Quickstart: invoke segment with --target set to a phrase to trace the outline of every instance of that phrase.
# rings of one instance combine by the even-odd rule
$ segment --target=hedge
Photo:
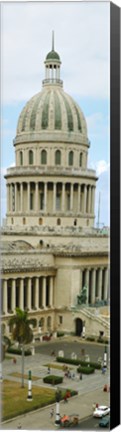
[[[87,362],[83,360],[79,359],[73,359],[62,357],[57,357],[56,360],[58,362],[60,362],[69,364],[78,365],[76,366],[80,365],[86,367],[87,367],[87,364],[89,363],[91,367],[93,367],[95,369],[101,369],[101,364],[95,362]]]
[[[95,337],[91,336],[93,337],[89,336],[91,337],[87,337],[86,340],[89,341],[94,342],[95,341]]]
[[[63,381],[63,377],[53,375],[49,375],[43,378],[43,382],[48,383],[53,385],[57,384],[61,384]]]
[[[63,337],[65,333],[60,331],[60,333],[58,330],[57,335],[57,337]]]
[[[7,352],[11,354],[22,355],[22,350],[19,348],[15,348],[11,347],[7,349]],[[27,356],[31,355],[31,351],[29,349],[24,351],[24,355]]]
[[[85,366],[85,367],[80,366],[82,367],[79,366],[77,369],[78,374],[79,373],[88,374],[94,373],[95,371],[94,367],[88,366],[90,367],[86,366],[88,367]]]

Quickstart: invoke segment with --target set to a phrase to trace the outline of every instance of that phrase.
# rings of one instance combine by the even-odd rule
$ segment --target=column
[[[38,183],[39,182],[35,183],[35,211],[38,212]]]
[[[46,306],[46,277],[43,277],[42,286],[42,305],[44,309]]]
[[[47,212],[47,183],[44,183],[44,211]]]
[[[104,300],[107,300],[108,296],[108,268],[105,268],[104,273]]]
[[[10,184],[9,188],[10,188],[9,192],[10,200],[10,212],[12,212],[12,185]]]
[[[35,306],[38,311],[39,308],[39,279],[40,278],[36,277],[35,282]]]
[[[94,213],[95,197],[95,187],[92,187],[92,195],[91,202],[92,200],[91,205],[91,212]]]
[[[6,315],[8,311],[7,304],[7,293],[8,295],[7,290],[7,280],[3,280],[3,311],[5,314]]]
[[[11,308],[14,313],[16,306],[16,280],[12,280],[12,285],[11,289],[12,287],[11,292]]]
[[[87,210],[89,214],[91,211],[91,186],[89,186],[88,191],[88,205]]]
[[[52,66],[52,81],[53,79],[53,75],[54,71],[53,64]]]
[[[92,269],[91,285],[91,304],[95,303],[95,289],[96,275],[96,270],[94,269]]]
[[[87,195],[87,187],[88,186],[84,185],[83,199],[83,213],[86,213],[86,209]]]
[[[71,184],[70,195],[70,210],[73,211],[73,184]]]
[[[49,292],[49,306],[52,307],[53,305],[53,277],[50,277]]]
[[[56,210],[56,183],[53,183],[53,212],[57,211]]]
[[[20,183],[20,211],[22,214],[23,210],[23,183]]]
[[[89,301],[89,269],[86,269],[85,281],[85,285],[87,289],[87,298],[86,302],[88,305]]]
[[[80,192],[81,194],[80,188],[80,184],[78,184],[78,211],[80,214]]]
[[[20,289],[20,295],[19,300],[20,306],[19,304],[20,309],[24,310],[24,281],[22,278],[20,281],[19,291]]]
[[[10,208],[9,205],[9,184],[7,184],[7,213],[8,213]]]
[[[15,183],[15,211],[16,213],[18,209],[17,206],[17,183]]]
[[[30,311],[31,309],[31,278],[28,278],[27,289],[27,307]]]
[[[28,213],[30,210],[30,183],[28,183],[27,185],[27,189],[28,203]]]
[[[65,210],[65,185],[66,184],[62,183],[62,212],[66,211]]]
[[[82,288],[82,284],[83,274],[83,269],[81,269],[80,274],[80,292]]]
[[[98,297],[100,301],[102,298],[102,270],[101,267],[98,271]]]

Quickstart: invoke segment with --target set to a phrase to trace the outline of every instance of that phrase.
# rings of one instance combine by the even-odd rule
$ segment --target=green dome
[[[49,59],[55,60],[59,60],[60,62],[60,58],[58,53],[53,50],[49,52],[46,57],[46,60],[51,60]]]
[[[49,131],[54,132],[61,131],[64,133],[74,133],[79,135],[79,143],[81,134],[87,137],[87,131],[86,122],[83,114],[80,108],[77,104],[68,94],[64,92],[61,88],[57,87],[50,86],[37,94],[32,98],[28,102],[23,109],[20,115],[18,122],[17,130],[17,134],[26,133],[31,133],[35,132],[38,133],[44,131]]]

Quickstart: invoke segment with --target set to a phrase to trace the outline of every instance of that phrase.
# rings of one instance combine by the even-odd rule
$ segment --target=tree
[[[20,308],[16,308],[16,315],[13,316],[9,321],[9,325],[11,326],[12,330],[12,334],[13,340],[17,341],[21,347],[22,349],[22,387],[24,387],[24,345],[29,343],[31,342],[33,338],[33,334],[30,324],[33,324],[32,320],[28,319],[28,312],[26,311],[21,310]]]

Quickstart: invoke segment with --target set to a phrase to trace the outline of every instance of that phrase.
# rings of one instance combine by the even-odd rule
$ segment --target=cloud
[[[109,48],[110,38],[109,25],[110,21],[109,12],[109,6],[106,4],[87,3],[73,2],[34,2],[24,2],[26,3],[2,4],[2,48],[1,52],[2,60],[2,96],[4,103],[14,103],[17,101],[26,100],[41,89],[41,82],[44,77],[44,67],[43,63],[46,55],[51,49],[51,37],[52,29],[55,29],[55,49],[59,52],[62,62],[62,71],[61,76],[64,81],[64,89],[73,95],[107,98],[109,95],[109,66]]]
[[[101,160],[97,162],[96,165],[96,172],[99,177],[102,173],[110,171],[109,170],[110,164],[108,163],[104,160]]]

